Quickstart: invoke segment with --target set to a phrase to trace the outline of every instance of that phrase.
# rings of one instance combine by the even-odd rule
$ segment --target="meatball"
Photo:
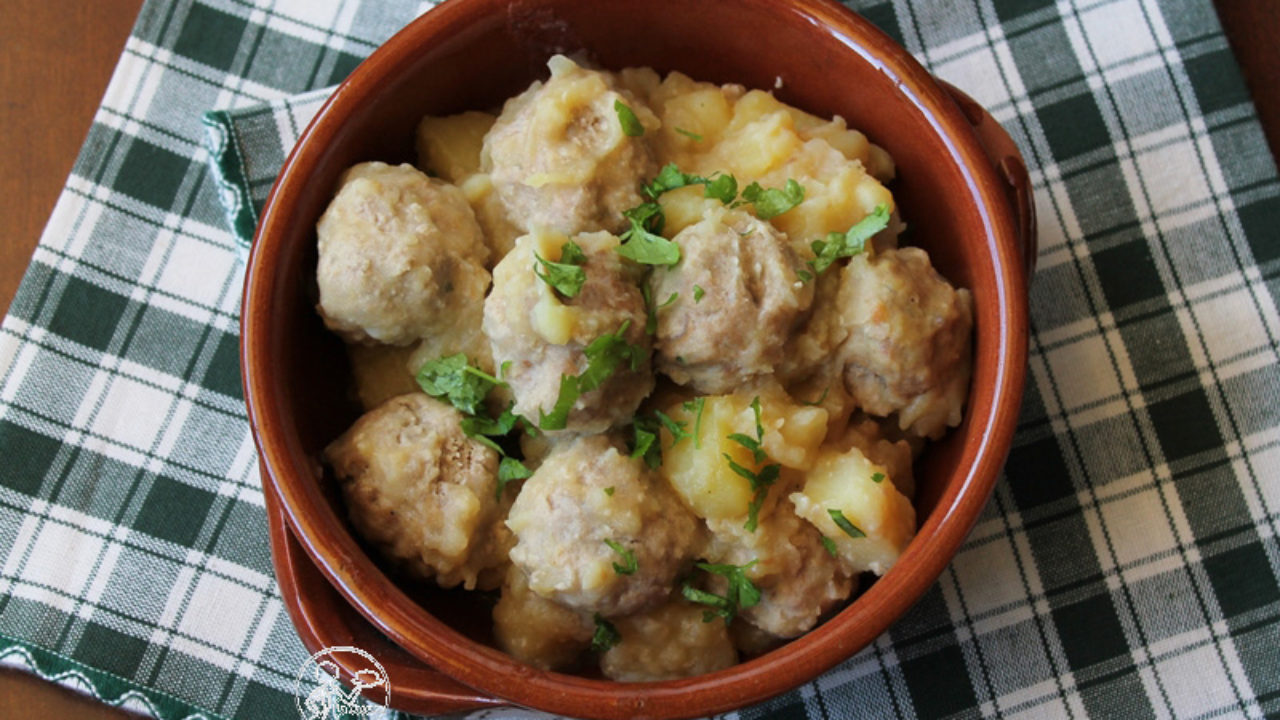
[[[570,667],[591,644],[595,629],[592,615],[573,610],[531,592],[524,572],[513,565],[509,569],[493,614],[495,638],[498,644],[505,652],[535,667],[546,670],[556,670]]]
[[[317,225],[319,311],[328,327],[349,342],[377,342],[401,346],[438,333],[452,334],[478,323],[480,306],[491,279],[484,266],[489,252],[469,204],[457,187],[428,177],[410,165],[391,166],[377,162],[358,164],[345,173],[339,190]]]
[[[550,60],[551,77],[544,83],[535,83],[525,92],[508,101],[484,141],[481,157],[481,171],[488,173],[511,221],[527,232],[541,227],[569,234],[601,230],[619,231],[627,225],[622,212],[644,202],[638,191],[641,180],[656,173],[656,163],[644,137],[625,134],[616,104],[626,104],[646,128],[655,129],[660,123],[650,109],[626,91],[619,91],[611,74],[581,68],[568,59],[558,55]]]
[[[899,427],[913,434],[935,439],[960,422],[969,381],[971,359],[972,299],[967,289],[956,289],[932,268],[927,253],[917,247],[853,257],[842,273],[837,301],[848,335],[837,351],[846,387],[859,407],[871,415],[884,416],[897,412]]]
[[[443,587],[494,589],[502,579],[513,537],[502,522],[514,491],[508,490],[500,500],[497,496],[497,453],[464,434],[460,426],[462,415],[456,409],[419,392],[392,398],[368,413],[325,449],[325,456],[339,479],[349,516],[358,533],[386,558],[420,579],[433,579]]]
[[[509,557],[528,577],[530,590],[563,605],[607,616],[624,615],[656,606],[670,595],[676,577],[686,566],[700,540],[698,522],[663,481],[640,460],[622,455],[607,437],[595,435],[556,445],[522,488],[506,522],[518,540]]]
[[[585,282],[577,296],[566,299],[536,274],[542,271],[536,257],[557,262],[568,237],[556,233],[538,232],[519,238],[515,247],[494,269],[494,288],[484,303],[483,329],[491,344],[493,358],[515,396],[515,412],[535,420],[554,410],[565,377],[580,376],[591,364],[586,349],[603,336],[619,334],[629,347],[630,358],[622,360],[597,389],[579,395],[567,417],[565,429],[576,432],[600,432],[629,420],[654,385],[649,361],[650,337],[645,333],[646,311],[639,285],[640,267],[617,254],[618,238],[603,232],[579,235],[572,239],[585,253]]]
[[[849,597],[853,589],[853,579],[825,549],[819,529],[797,516],[791,501],[771,492],[770,502],[778,502],[761,510],[756,531],[747,530],[740,519],[706,521],[712,536],[704,553],[709,563],[740,565],[756,562],[745,573],[761,592],[760,603],[738,611],[740,617],[770,634],[784,638],[796,637],[812,628],[824,613]],[[723,595],[728,582],[720,575],[708,575],[707,580],[712,591]]]
[[[719,621],[703,622],[704,608],[682,600],[673,600],[653,610],[619,619],[616,624],[621,640],[601,656],[600,667],[605,676],[615,680],[630,682],[656,681],[674,679],[711,672],[731,666],[737,662],[737,653],[725,624]]]
[[[656,368],[678,383],[708,394],[724,393],[772,372],[784,356],[785,342],[810,307],[813,299],[813,287],[801,281],[795,270],[801,265],[784,235],[744,211],[713,207],[706,218],[681,230],[673,239],[681,246],[682,260],[678,265],[656,268],[651,277],[651,296],[658,305],[677,293],[676,301],[657,310]]]

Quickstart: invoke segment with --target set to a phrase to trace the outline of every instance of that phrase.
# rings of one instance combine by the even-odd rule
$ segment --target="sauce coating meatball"
[[[739,616],[767,633],[784,638],[796,637],[812,628],[824,614],[849,597],[853,590],[853,578],[825,549],[818,529],[798,516],[789,499],[773,496],[776,504],[761,511],[756,531],[747,530],[740,519],[709,519],[706,523],[712,535],[704,554],[710,562],[739,565],[755,562],[744,572],[762,593],[759,604],[741,609]],[[707,578],[714,593],[724,593],[728,581],[717,575]]]
[[[546,599],[530,591],[525,573],[513,564],[509,569],[493,613],[495,640],[505,652],[535,667],[546,670],[555,670],[570,667],[591,644],[595,628],[591,614],[574,610]]]
[[[611,679],[629,682],[659,681],[712,672],[737,663],[737,653],[725,624],[718,619],[704,623],[704,608],[681,600],[673,600],[653,610],[619,619],[616,624],[621,640],[601,656],[600,663],[602,672]]]
[[[968,289],[956,289],[933,268],[925,250],[909,247],[853,257],[842,273],[837,301],[848,335],[836,352],[844,365],[844,384],[860,408],[877,417],[898,413],[899,427],[918,436],[936,438],[960,422],[969,380],[971,359],[972,299]]]
[[[625,134],[615,104],[626,104],[646,128],[656,128],[660,122],[644,104],[626,91],[617,89],[614,77],[609,73],[584,69],[561,55],[550,60],[551,77],[508,101],[484,141],[480,162],[513,223],[525,231],[544,228],[568,234],[601,230],[619,231],[627,224],[621,212],[642,203],[638,183],[654,173],[657,166],[645,139]]]
[[[795,271],[801,264],[784,236],[767,223],[743,211],[712,208],[704,219],[681,230],[673,239],[681,246],[682,258],[680,264],[656,268],[651,278],[651,296],[657,304],[678,293],[675,303],[657,311],[656,368],[678,383],[708,394],[726,393],[756,378],[773,373],[776,365],[783,359],[784,343],[813,301],[813,286],[802,282]]]
[[[638,285],[639,267],[617,254],[618,238],[603,232],[578,235],[571,240],[583,250],[585,282],[576,297],[564,298],[537,274],[542,271],[537,257],[557,262],[568,237],[551,232],[537,232],[518,238],[516,246],[494,269],[494,288],[484,303],[483,330],[489,338],[495,365],[506,368],[504,376],[515,397],[515,412],[534,420],[553,411],[564,377],[581,375],[590,365],[585,349],[600,337],[623,330],[621,338],[644,357],[634,368],[625,361],[596,389],[582,394],[572,406],[564,429],[577,432],[600,432],[630,419],[638,405],[654,387],[649,361],[650,339],[644,330],[646,314],[643,296]]]
[[[497,497],[497,453],[463,433],[459,411],[426,395],[418,393],[394,397],[366,414],[325,449],[325,456],[339,478],[350,519],[361,536],[377,548],[384,557],[421,579],[434,579],[440,586],[491,589],[501,582],[513,538],[503,522],[513,492]]]
[[[518,539],[509,557],[527,575],[531,591],[563,605],[607,616],[625,615],[661,604],[671,593],[676,576],[686,567],[700,541],[699,524],[662,480],[639,460],[622,455],[607,437],[595,435],[556,445],[521,490],[506,522]]]
[[[373,162],[356,165],[344,174],[340,189],[317,225],[319,311],[328,327],[350,342],[377,342],[402,346],[433,334],[475,326],[490,277],[484,266],[489,252],[469,204],[455,186],[430,178],[411,166]]]

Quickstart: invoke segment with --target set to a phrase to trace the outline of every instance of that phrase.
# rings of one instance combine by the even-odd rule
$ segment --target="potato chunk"
[[[855,572],[870,571],[882,576],[891,567],[914,536],[916,528],[915,511],[911,503],[893,484],[885,467],[872,462],[855,446],[844,452],[824,451],[807,477],[802,490],[789,495],[798,515],[808,520],[835,543],[839,556]],[[841,528],[831,513],[838,510],[850,524],[854,534],[862,533],[860,537],[852,537],[849,530]]]
[[[823,408],[805,406],[794,402],[777,385],[766,385],[757,391],[704,397],[689,402],[671,405],[664,411],[676,421],[686,423],[686,430],[696,436],[673,445],[673,436],[664,428],[662,441],[664,449],[662,472],[686,504],[700,517],[706,519],[746,518],[754,493],[750,482],[732,469],[725,455],[745,468],[757,470],[751,450],[729,437],[732,433],[756,437],[755,415],[751,406],[753,399],[759,397],[763,432],[762,448],[769,457],[763,464],[778,463],[784,467],[803,470],[811,467],[826,433],[827,413]]]
[[[460,114],[440,117],[426,115],[417,127],[416,144],[419,168],[436,174],[450,183],[459,184],[463,179],[480,169],[480,155],[484,137],[497,118],[489,113],[469,111]]]

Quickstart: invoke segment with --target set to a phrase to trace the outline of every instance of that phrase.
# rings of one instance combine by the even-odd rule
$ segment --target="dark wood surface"
[[[0,307],[6,311],[89,126],[143,0],[6,0],[4,22],[0,24],[0,182]],[[1220,17],[1255,100],[1273,155],[1280,149],[1280,45],[1273,40],[1280,31],[1280,3],[1273,0],[1215,0]],[[85,720],[115,720],[136,717],[17,670],[0,670],[0,718],[81,718]]]

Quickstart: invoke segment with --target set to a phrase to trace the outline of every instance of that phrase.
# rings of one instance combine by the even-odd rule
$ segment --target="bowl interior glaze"
[[[576,716],[623,717],[689,717],[752,703],[805,682],[865,646],[914,603],[949,561],[982,510],[1009,448],[1022,391],[1026,349],[1025,279],[1013,215],[1002,187],[965,116],[930,76],[890,39],[846,9],[825,0],[716,2],[589,0],[450,0],[412,23],[357,68],[312,123],[286,163],[264,212],[247,271],[242,317],[242,360],[247,404],[262,460],[298,540],[320,569],[361,613],[407,651],[462,683],[520,704]],[[717,673],[672,682],[624,684],[533,670],[459,631],[450,603],[393,582],[365,553],[350,531],[336,491],[323,477],[319,453],[358,416],[341,342],[325,330],[314,309],[315,227],[344,169],[360,161],[413,162],[413,130],[422,115],[499,108],[502,101],[546,74],[545,61],[554,52],[577,53],[603,67],[650,66],[663,73],[676,69],[700,80],[776,89],[779,98],[821,116],[838,114],[894,156],[899,177],[889,186],[910,229],[909,242],[927,248],[940,273],[973,292],[976,328],[972,388],[963,424],[930,449],[917,467],[919,534],[893,569],[828,623],[766,655]]]

